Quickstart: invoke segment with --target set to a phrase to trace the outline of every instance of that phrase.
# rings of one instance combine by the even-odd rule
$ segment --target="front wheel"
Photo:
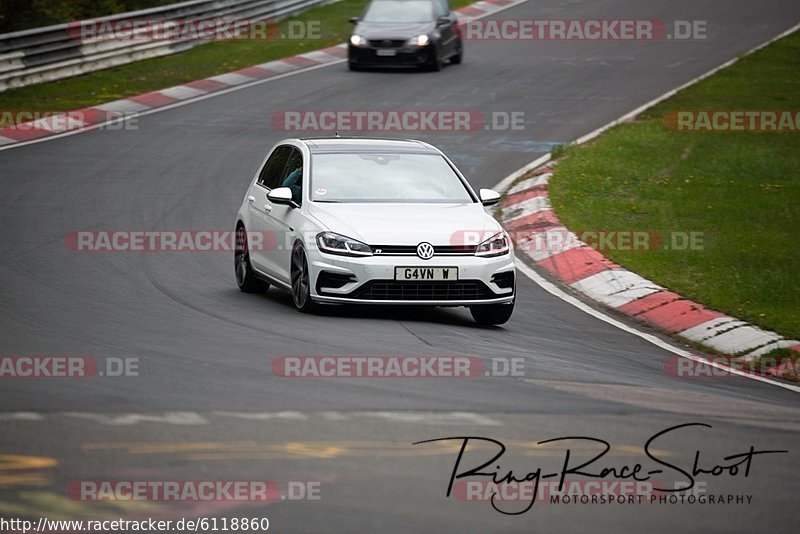
[[[443,61],[440,54],[438,49],[435,47],[431,47],[431,56],[427,65],[427,70],[436,72],[442,70],[444,66]]]
[[[291,286],[293,301],[296,308],[300,311],[306,313],[313,311],[317,304],[311,299],[310,284],[310,275],[307,258],[304,250],[302,246],[297,244],[292,252],[291,269]]]
[[[459,42],[456,48],[457,50],[456,54],[450,58],[450,63],[453,65],[457,65],[462,63],[463,57],[463,45]]]
[[[236,228],[236,244],[234,258],[235,275],[237,284],[241,291],[247,293],[258,293],[267,291],[269,284],[257,278],[250,263],[246,229],[242,225]]]
[[[510,318],[514,309],[514,301],[513,303],[503,304],[475,305],[470,307],[470,311],[473,318],[477,324],[487,326],[505,324]]]

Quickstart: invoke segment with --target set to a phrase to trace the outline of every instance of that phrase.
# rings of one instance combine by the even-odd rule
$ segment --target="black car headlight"
[[[367,39],[359,35],[355,34],[352,34],[350,40],[350,44],[357,47],[365,46],[367,43]]]
[[[508,254],[510,249],[509,240],[505,233],[500,232],[479,244],[476,248],[475,253],[476,256],[487,257],[493,257]]]
[[[430,42],[430,37],[426,34],[422,34],[409,39],[407,42],[408,45],[419,46],[427,46]]]
[[[347,256],[373,256],[371,248],[364,243],[332,232],[322,232],[316,236],[317,243],[321,251],[332,254]]]

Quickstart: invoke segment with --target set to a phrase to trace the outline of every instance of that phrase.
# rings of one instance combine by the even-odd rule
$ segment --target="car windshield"
[[[427,22],[433,20],[433,11],[431,2],[428,0],[375,0],[369,6],[363,18],[365,22],[410,23]]]
[[[312,157],[311,200],[318,202],[435,203],[468,203],[474,200],[459,176],[443,157],[437,154],[386,154],[364,153],[335,153],[331,154],[317,154]]]

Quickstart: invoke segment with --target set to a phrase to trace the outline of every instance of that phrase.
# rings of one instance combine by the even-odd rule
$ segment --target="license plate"
[[[458,280],[458,267],[437,267],[433,268],[419,267],[395,267],[395,280],[404,281],[439,281]]]
[[[392,49],[377,49],[376,51],[376,55],[379,56],[395,56],[397,52],[396,50]]]

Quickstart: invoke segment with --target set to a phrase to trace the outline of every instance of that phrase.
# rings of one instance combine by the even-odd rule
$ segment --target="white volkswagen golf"
[[[497,221],[483,208],[500,201],[500,194],[484,188],[477,195],[452,162],[439,149],[418,140],[340,138],[286,139],[271,150],[251,182],[237,216],[235,265],[236,283],[245,292],[265,291],[271,284],[291,291],[295,307],[305,312],[320,304],[374,304],[385,305],[468,306],[476,323],[487,325],[505,324],[512,314],[515,296],[515,265],[510,239]]]

